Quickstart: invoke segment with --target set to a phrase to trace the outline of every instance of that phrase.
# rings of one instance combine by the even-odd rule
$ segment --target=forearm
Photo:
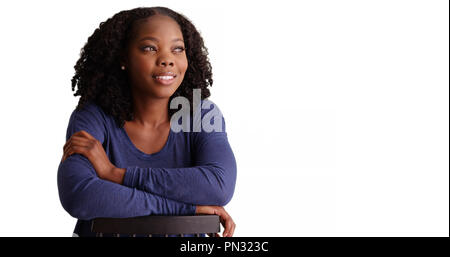
[[[210,136],[202,143],[198,143],[196,152],[192,155],[194,156],[193,167],[166,168],[162,167],[149,167],[143,168],[134,166],[130,166],[117,170],[114,181],[119,182],[128,187],[135,188],[152,193],[178,201],[198,205],[215,205],[224,206],[230,201],[233,195],[236,181],[237,170],[235,157],[229,145],[225,134]]]
[[[192,158],[192,167],[178,167],[174,168],[156,167],[138,167],[134,166],[122,167],[117,168],[108,179],[116,183],[141,190],[174,200],[186,203],[198,205],[215,205],[224,206],[230,201],[234,193],[237,171],[235,158],[228,141],[226,133],[222,132],[213,132],[209,133],[203,132],[197,134],[193,133],[191,136],[192,150],[190,154]]]
[[[88,160],[78,154],[70,157],[60,164],[58,171],[58,188],[61,202],[65,210],[74,217],[85,220],[89,220],[98,217],[110,217],[121,218],[152,215],[194,215],[196,206],[175,201],[156,195],[136,189],[130,188],[98,178]]]
[[[226,205],[233,195],[234,191],[236,176],[236,169],[232,167],[227,168],[211,166],[195,166],[197,167],[179,168],[149,168],[129,167],[125,169],[120,169],[120,175],[125,174],[122,178],[122,183],[126,186],[152,193],[181,202],[199,205],[217,205],[222,206]]]
[[[108,176],[103,179],[122,185],[123,185],[124,175],[125,177],[126,169],[124,168],[119,168],[115,167]]]

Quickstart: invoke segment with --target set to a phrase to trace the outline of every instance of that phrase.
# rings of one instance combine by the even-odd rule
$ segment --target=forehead
[[[181,30],[177,22],[171,18],[166,16],[160,15],[154,15],[154,16],[136,21],[133,28],[133,38],[138,40],[146,36],[153,36],[161,39],[162,40],[170,40],[174,38],[183,38]]]

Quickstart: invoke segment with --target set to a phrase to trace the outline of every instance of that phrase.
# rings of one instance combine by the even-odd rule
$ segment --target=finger
[[[223,235],[225,237],[229,237],[231,233],[232,227],[232,221],[229,217],[229,219],[227,219],[226,223],[226,227],[224,232]]]
[[[78,137],[78,138],[91,139],[96,139],[94,138],[90,135],[90,134],[83,130],[75,132],[71,135],[70,139]]]
[[[63,154],[62,161],[64,161],[67,157],[67,153],[68,149],[70,146],[70,144],[71,140],[69,139],[65,144],[63,148]]]
[[[70,144],[69,147],[76,146],[83,146],[85,147],[92,146],[92,140],[85,138],[76,137],[72,139]]]
[[[92,148],[93,144],[94,143],[98,141],[90,139],[89,139],[85,137],[76,136],[72,136],[69,141],[64,150],[65,159],[66,159],[72,154],[75,152],[80,153],[86,156],[85,154],[88,150]],[[83,148],[78,148],[77,152],[73,150],[73,147],[76,147],[74,146],[81,147]]]
[[[227,213],[221,210],[214,209],[214,214],[219,216],[220,221],[223,226],[225,227],[225,221],[224,217],[226,214]]]
[[[70,147],[71,143],[75,140],[78,141],[89,142],[89,139],[88,139],[84,137],[72,135],[66,143],[64,144],[63,151],[66,151],[67,148]]]
[[[63,149],[63,152],[64,160],[67,155],[68,150],[70,147],[70,143],[71,145],[70,139],[65,145]]]
[[[86,137],[80,136],[72,136],[70,139],[70,141],[77,140],[77,141],[92,142],[93,140]]]
[[[79,134],[84,136],[88,138],[89,139],[95,139],[92,135],[87,132],[83,130],[79,131]]]
[[[226,230],[226,220],[221,216],[219,216],[220,222],[222,225],[224,229],[224,233],[223,231],[224,234]]]
[[[83,146],[87,147],[87,146],[91,145],[91,140],[85,138],[75,137],[70,139],[70,142],[68,142],[67,146],[65,146],[64,152],[67,152],[68,149],[73,146]]]
[[[71,138],[75,138],[89,140],[93,140],[87,137],[83,134],[75,134],[77,135],[73,134]]]
[[[65,154],[66,158],[65,156],[66,159],[71,156],[74,152],[73,149],[69,149],[67,152],[66,154],[65,152]]]
[[[227,237],[232,237],[232,236],[234,232],[235,224],[232,218],[228,215],[227,225],[228,229],[228,230],[226,234]]]
[[[64,155],[66,155],[66,159],[70,156],[75,153],[82,154],[84,155],[86,151],[87,148],[82,146],[72,146],[66,151],[68,152]]]
[[[64,160],[68,157],[68,153],[70,149],[71,145],[71,142],[69,142],[64,148],[63,152]]]
[[[76,145],[79,139],[75,136],[71,136],[73,137],[70,137],[68,141],[65,144],[63,148],[63,156],[62,161],[63,161],[69,157],[68,153],[74,142],[74,140]]]
[[[78,131],[74,133],[71,135],[71,138],[75,136],[78,136],[85,137],[81,131]]]
[[[214,210],[214,214],[219,215],[220,222],[224,228],[223,236],[229,236],[231,230],[230,229],[233,223],[232,219],[231,218],[226,211],[222,208],[215,208]]]
[[[65,150],[68,146],[70,143],[71,139],[69,138],[70,139],[66,141],[63,147],[63,151],[65,151]]]
[[[231,232],[232,220],[230,216],[223,210],[221,213],[223,215],[219,216],[221,217],[221,222],[224,228],[223,237],[225,237],[229,236],[230,232]]]
[[[225,229],[225,220],[223,216],[227,214],[226,213],[220,210],[216,209],[214,209],[214,213],[212,214],[220,216],[219,217],[220,222]]]
[[[232,228],[230,233],[230,237],[232,237],[234,235],[235,227],[236,229],[236,225],[233,221]]]

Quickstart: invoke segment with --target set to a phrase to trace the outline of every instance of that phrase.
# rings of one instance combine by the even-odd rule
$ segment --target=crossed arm
[[[226,205],[230,200],[234,192],[236,176],[236,163],[225,133],[217,133],[199,134],[195,139],[195,167],[177,168],[160,168],[116,167],[111,163],[102,146],[105,139],[105,131],[101,114],[94,108],[88,108],[81,112],[74,112],[71,117],[67,131],[63,157],[59,165],[57,178],[60,200],[65,210],[73,217],[84,220],[89,220],[100,217],[124,218],[151,215],[178,215],[215,214],[220,216],[221,222],[225,229],[224,236],[232,236],[236,225],[222,206]]]
[[[230,201],[233,195],[234,191],[236,176],[236,161],[230,147],[225,133],[220,133],[200,135],[197,139],[195,155],[195,166],[182,168],[142,168],[134,166],[122,168],[114,166],[109,160],[102,146],[102,144],[86,131],[80,131],[73,134],[64,147],[64,152],[63,161],[69,156],[76,153],[81,154],[87,158],[92,164],[99,178],[112,182],[178,201],[190,204],[203,205],[213,205],[224,206]]]

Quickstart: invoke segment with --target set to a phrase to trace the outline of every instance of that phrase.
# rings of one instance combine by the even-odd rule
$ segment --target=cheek
[[[186,71],[188,67],[188,62],[186,58],[185,58],[181,60],[180,60],[178,64],[179,70],[184,74]]]
[[[133,63],[132,68],[138,73],[150,74],[152,67],[151,61],[147,58],[135,58],[133,61]]]

